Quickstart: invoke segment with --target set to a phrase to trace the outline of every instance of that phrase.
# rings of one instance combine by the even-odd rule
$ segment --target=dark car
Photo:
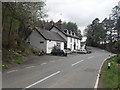
[[[54,55],[55,55],[58,56],[56,55],[61,56],[67,56],[67,54],[64,50],[56,49],[57,50],[52,50],[51,54]]]

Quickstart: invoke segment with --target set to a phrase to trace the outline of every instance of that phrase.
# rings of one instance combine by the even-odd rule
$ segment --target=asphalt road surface
[[[25,88],[23,89],[30,88],[94,88],[95,85],[98,72],[103,61],[112,54],[108,52],[101,49],[93,48],[92,49],[92,53],[90,54],[72,54],[68,55],[68,57],[50,56],[43,56],[44,58],[44,60],[40,60],[43,62],[38,62],[36,61],[37,64],[30,65],[24,68],[20,69],[16,69],[6,72],[3,73],[2,80],[3,80],[2,82],[3,88]]]

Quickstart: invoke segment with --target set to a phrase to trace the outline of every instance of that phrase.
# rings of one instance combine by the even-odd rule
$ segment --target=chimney
[[[50,22],[50,25],[54,25],[54,23],[52,19]]]
[[[61,29],[64,29],[62,27],[62,23],[61,19],[60,19],[57,24],[59,25],[57,26]]]
[[[62,24],[61,18],[58,22],[58,24],[62,25],[60,24]]]

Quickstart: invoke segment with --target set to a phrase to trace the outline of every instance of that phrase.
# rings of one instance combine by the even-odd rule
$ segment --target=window
[[[57,47],[60,48],[61,47],[61,43],[59,42],[57,42]]]
[[[40,41],[40,44],[43,44],[44,42],[45,41]]]
[[[71,34],[70,30],[69,33],[70,34]]]

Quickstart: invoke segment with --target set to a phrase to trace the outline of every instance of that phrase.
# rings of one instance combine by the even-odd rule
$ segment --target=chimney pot
[[[61,18],[58,22],[58,24],[62,24]]]
[[[54,23],[52,19],[50,22],[50,25],[54,25]]]

